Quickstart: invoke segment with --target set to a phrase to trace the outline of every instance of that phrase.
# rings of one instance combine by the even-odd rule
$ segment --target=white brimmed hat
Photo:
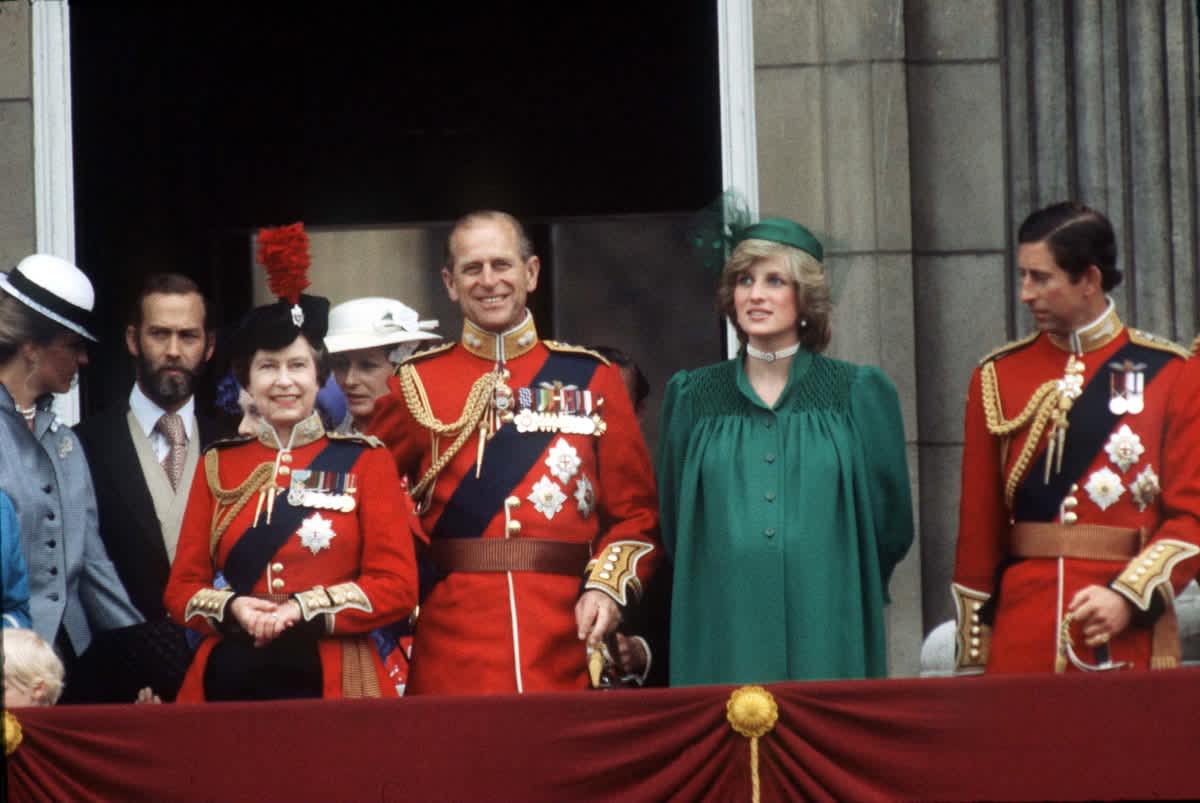
[[[92,341],[98,340],[91,332],[94,303],[94,289],[86,275],[72,263],[58,257],[46,254],[34,254],[23,259],[13,270],[6,274],[0,273],[0,287],[33,310]]]
[[[328,331],[324,341],[329,352],[334,353],[409,343],[413,345],[399,351],[411,351],[416,341],[438,339],[442,337],[430,331],[438,326],[437,320],[421,321],[416,311],[397,300],[380,297],[367,297],[348,301],[337,305],[330,310]],[[406,355],[388,355],[395,361]]]

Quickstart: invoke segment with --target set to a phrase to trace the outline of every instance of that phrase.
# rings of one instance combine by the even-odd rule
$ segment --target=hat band
[[[7,281],[11,287],[25,298],[21,299],[37,305],[39,312],[52,313],[51,317],[70,328],[78,330],[90,338],[91,313],[87,310],[63,299],[25,277],[17,267],[8,272]]]

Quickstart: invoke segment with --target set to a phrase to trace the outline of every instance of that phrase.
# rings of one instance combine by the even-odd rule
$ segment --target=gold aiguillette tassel
[[[255,513],[253,521],[254,526],[258,525],[259,518],[261,514],[264,502],[265,489],[260,489],[258,496]]]

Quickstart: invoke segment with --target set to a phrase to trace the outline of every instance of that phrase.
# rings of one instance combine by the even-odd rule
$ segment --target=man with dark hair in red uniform
[[[1172,600],[1200,567],[1200,377],[1200,367],[1181,346],[1123,325],[1106,293],[1122,280],[1116,265],[1116,241],[1110,222],[1096,210],[1068,201],[1035,212],[1020,226],[1018,254],[1021,298],[1033,315],[1038,331],[987,356],[973,374],[968,391],[959,531],[953,589],[958,613],[958,671],[1020,672],[1174,667],[1179,663],[1179,642]]]
[[[649,456],[618,369],[595,352],[540,339],[525,300],[537,285],[540,264],[520,223],[504,212],[474,212],[456,223],[449,238],[441,274],[451,300],[459,304],[465,318],[462,339],[413,356],[399,368],[391,393],[378,401],[370,431],[385,440],[411,485],[430,539],[408,693],[488,693],[586,688],[589,649],[600,649],[619,624],[624,606],[639,595],[658,558],[657,500]]]

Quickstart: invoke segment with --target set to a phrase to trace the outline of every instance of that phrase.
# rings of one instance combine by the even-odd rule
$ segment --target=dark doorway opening
[[[129,5],[77,0],[70,5],[78,261],[96,280],[102,342],[84,378],[84,414],[126,396],[133,378],[120,336],[127,303],[146,273],[170,269],[193,276],[215,303],[218,322],[234,321],[251,304],[247,239],[258,226],[303,220],[312,226],[446,221],[474,208],[498,206],[535,223],[566,217],[676,213],[703,208],[721,189],[716,3],[675,0],[622,7],[605,4],[520,4],[510,11],[471,11],[471,4],[345,4],[332,6],[274,3],[203,6],[165,3]],[[201,404],[211,398],[212,376],[200,389]]]

